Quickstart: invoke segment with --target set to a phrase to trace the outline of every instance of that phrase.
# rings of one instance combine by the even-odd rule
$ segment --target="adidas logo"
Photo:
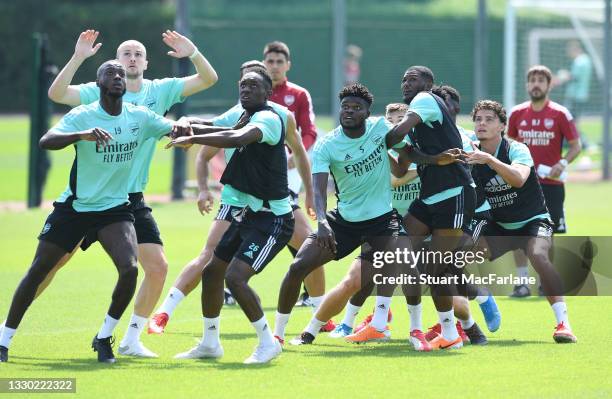
[[[208,330],[216,330],[216,326],[214,325],[213,325],[209,327]]]
[[[137,323],[133,323],[129,326],[132,328],[138,328],[138,324]]]
[[[264,326],[263,328],[262,331],[266,331],[268,329],[268,325],[267,324],[265,325]]]
[[[171,298],[174,298],[173,294],[172,293],[168,296]]]
[[[253,259],[253,251],[248,251],[243,254],[251,259]]]
[[[352,159],[352,157],[348,154],[347,153],[344,160],[347,161]]]
[[[443,320],[443,323],[447,323],[450,322],[450,319],[447,318]]]
[[[522,120],[522,122],[520,124],[521,127],[527,126],[527,122],[524,120]]]
[[[381,304],[377,306],[379,307],[377,308],[382,309],[386,309],[386,306],[383,304]]]

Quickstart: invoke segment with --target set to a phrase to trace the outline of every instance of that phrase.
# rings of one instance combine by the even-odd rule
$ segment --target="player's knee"
[[[287,276],[289,279],[293,279],[301,281],[310,273],[309,266],[302,258],[298,257],[294,259],[294,260],[289,269]]]
[[[350,274],[344,278],[340,284],[340,289],[348,295],[353,295],[360,291],[361,287],[361,282],[359,278],[354,274]]]
[[[228,271],[225,275],[225,283],[227,288],[232,292],[239,292],[246,283],[246,279],[241,275],[235,271]]]
[[[143,267],[145,273],[145,277],[153,280],[158,281],[163,283],[166,278],[168,270],[168,262],[164,259],[160,259],[150,263]]]
[[[137,264],[129,264],[122,266],[118,267],[119,279],[123,281],[135,282],[137,281],[138,273],[138,269],[136,265]]]

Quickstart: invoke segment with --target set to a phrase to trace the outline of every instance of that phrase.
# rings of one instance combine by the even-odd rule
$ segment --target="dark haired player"
[[[126,70],[117,60],[104,62],[98,69],[96,82],[100,92],[100,100],[90,104],[77,107],[66,115],[40,139],[40,147],[50,150],[58,150],[74,145],[76,153],[67,188],[54,204],[54,210],[48,217],[39,236],[39,242],[32,265],[20,283],[14,295],[5,325],[0,336],[0,361],[7,361],[10,341],[34,297],[39,286],[57,263],[74,249],[91,229],[97,229],[100,242],[114,263],[119,275],[113,294],[110,307],[100,330],[94,338],[92,346],[98,353],[98,361],[111,363],[115,361],[112,349],[112,333],[120,318],[133,297],[137,281],[137,241],[134,226],[134,216],[128,205],[128,193],[131,171],[137,149],[149,138],[158,138],[171,132],[174,123],[145,108],[123,103],[123,96],[126,91]]]
[[[487,248],[492,261],[509,251],[519,249],[524,251],[540,278],[545,293],[558,322],[552,338],[558,343],[575,343],[577,340],[571,330],[567,313],[567,306],[562,295],[562,282],[549,257],[552,241],[553,228],[529,150],[524,144],[506,139],[503,135],[507,121],[505,111],[501,105],[494,101],[484,100],[477,103],[472,112],[476,133],[480,142],[480,148],[467,155],[468,163],[474,165],[474,174],[478,184],[484,186],[487,198],[491,206],[492,222],[486,224],[482,233],[484,237],[479,245]]]
[[[214,251],[213,257],[204,268],[202,275],[202,303],[204,330],[202,341],[189,351],[176,356],[180,358],[219,358],[224,354],[219,339],[219,329],[220,313],[224,299],[223,290],[225,282],[256,331],[259,343],[252,355],[244,363],[267,363],[282,353],[281,345],[273,336],[256,294],[248,283],[251,277],[261,272],[265,267],[290,240],[294,226],[294,222],[287,181],[287,160],[284,147],[285,129],[281,118],[267,103],[272,87],[271,78],[265,70],[246,72],[239,82],[239,98],[245,113],[238,126],[233,129],[200,125],[192,125],[194,132],[201,135],[176,139],[169,145],[182,146],[202,144],[220,148],[236,148],[221,178],[221,183],[231,186],[247,206],[236,216]]]

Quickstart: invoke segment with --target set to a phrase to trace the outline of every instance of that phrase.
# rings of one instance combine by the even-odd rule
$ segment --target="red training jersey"
[[[580,139],[571,113],[561,105],[549,100],[541,111],[534,111],[529,100],[514,107],[511,111],[508,123],[508,136],[527,145],[533,158],[536,169],[541,164],[553,167],[561,158],[563,139],[570,141]],[[539,179],[542,184],[562,185],[560,180],[547,179]]]
[[[271,97],[268,100],[286,107],[294,114],[297,126],[301,135],[303,144],[307,151],[316,141],[317,133],[315,123],[315,117],[313,109],[311,97],[309,93],[305,88],[290,82],[285,79],[285,81],[273,88]]]

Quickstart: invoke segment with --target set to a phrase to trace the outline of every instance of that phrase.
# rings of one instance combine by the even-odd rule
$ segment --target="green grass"
[[[172,356],[191,347],[201,333],[199,289],[186,299],[176,312],[164,336],[143,336],[143,343],[161,355],[159,359],[135,359],[123,357],[113,366],[99,365],[89,345],[106,311],[116,276],[113,266],[97,245],[88,251],[78,253],[65,269],[60,272],[51,286],[31,307],[12,342],[10,363],[0,365],[0,377],[76,377],[78,397],[187,397],[191,395],[210,397],[313,398],[341,393],[357,398],[416,396],[438,398],[460,393],[462,397],[475,398],[508,397],[566,398],[575,397],[609,397],[612,393],[609,370],[612,342],[609,332],[612,325],[607,313],[612,303],[609,297],[568,298],[572,324],[580,342],[576,345],[555,345],[551,338],[554,319],[547,303],[539,298],[517,301],[500,298],[499,303],[503,316],[502,328],[490,337],[489,347],[468,347],[452,353],[419,354],[410,350],[406,342],[408,319],[401,297],[394,300],[393,341],[384,345],[353,346],[321,335],[313,347],[286,348],[281,358],[266,366],[248,367],[241,364],[256,344],[255,334],[239,308],[223,308],[220,334],[227,354],[220,361],[176,361]],[[0,252],[1,275],[0,284],[0,317],[5,315],[15,286],[30,263],[36,244],[35,238],[48,211],[0,212],[0,237],[4,250]],[[167,289],[187,262],[199,252],[212,217],[201,217],[192,203],[154,204],[155,214],[164,237],[170,266]],[[273,320],[279,284],[290,261],[288,252],[284,251],[252,283],[260,295],[269,321]],[[288,337],[297,334],[309,319],[310,310],[296,308],[288,327]],[[350,259],[327,265],[327,286],[333,286],[347,269]],[[435,323],[435,313],[429,299],[425,299],[424,324]],[[131,307],[116,330],[119,340],[125,330]],[[473,305],[476,321],[482,323],[480,311]]]
[[[50,377],[77,378],[77,397],[193,397],[312,398],[335,395],[359,398],[400,397],[440,398],[455,395],[468,398],[519,397],[548,398],[595,397],[604,398],[612,396],[612,381],[609,376],[612,341],[609,332],[612,327],[609,312],[612,302],[610,297],[571,297],[568,302],[573,329],[579,338],[579,345],[555,345],[551,339],[554,318],[546,302],[537,298],[520,301],[498,298],[504,321],[499,332],[489,335],[489,347],[467,347],[457,352],[422,354],[413,352],[407,345],[408,317],[401,297],[394,300],[393,341],[384,345],[353,346],[321,335],[313,347],[286,348],[281,358],[266,366],[248,367],[242,364],[257,343],[254,332],[239,308],[223,308],[220,334],[227,354],[220,361],[176,361],[172,355],[191,348],[201,334],[199,288],[180,305],[163,336],[143,336],[144,344],[159,354],[159,359],[135,359],[123,357],[113,366],[99,365],[89,345],[106,312],[116,277],[113,266],[98,244],[86,252],[79,252],[64,270],[60,271],[50,288],[31,306],[11,345],[11,363],[0,365],[0,377]],[[32,260],[38,234],[49,209],[16,212],[0,211],[0,266],[0,319],[5,316],[15,287]],[[211,216],[201,217],[192,202],[153,203],[154,212],[163,235],[170,266],[164,295],[184,265],[200,251],[211,221]],[[609,235],[612,217],[605,199],[612,196],[612,185],[601,183],[567,185],[566,211],[570,232],[576,235]],[[25,199],[27,121],[22,117],[3,119],[0,125],[0,167],[5,179],[0,190],[0,201]],[[261,297],[269,322],[273,321],[278,289],[291,258],[286,249],[252,282]],[[44,198],[53,199],[64,187],[72,158],[72,150],[53,152],[54,166]],[[168,193],[171,158],[168,152],[158,151],[151,173],[150,193]],[[288,338],[299,333],[311,317],[308,309],[296,308],[288,327]],[[344,275],[350,262],[348,258],[326,266],[328,289]],[[425,298],[424,325],[434,324],[436,318],[431,301]],[[116,330],[118,341],[123,336],[131,310],[130,306]],[[322,129],[329,130],[335,122],[329,118],[318,118]],[[476,321],[484,326],[478,306],[472,305]],[[373,303],[369,300],[362,315]]]

